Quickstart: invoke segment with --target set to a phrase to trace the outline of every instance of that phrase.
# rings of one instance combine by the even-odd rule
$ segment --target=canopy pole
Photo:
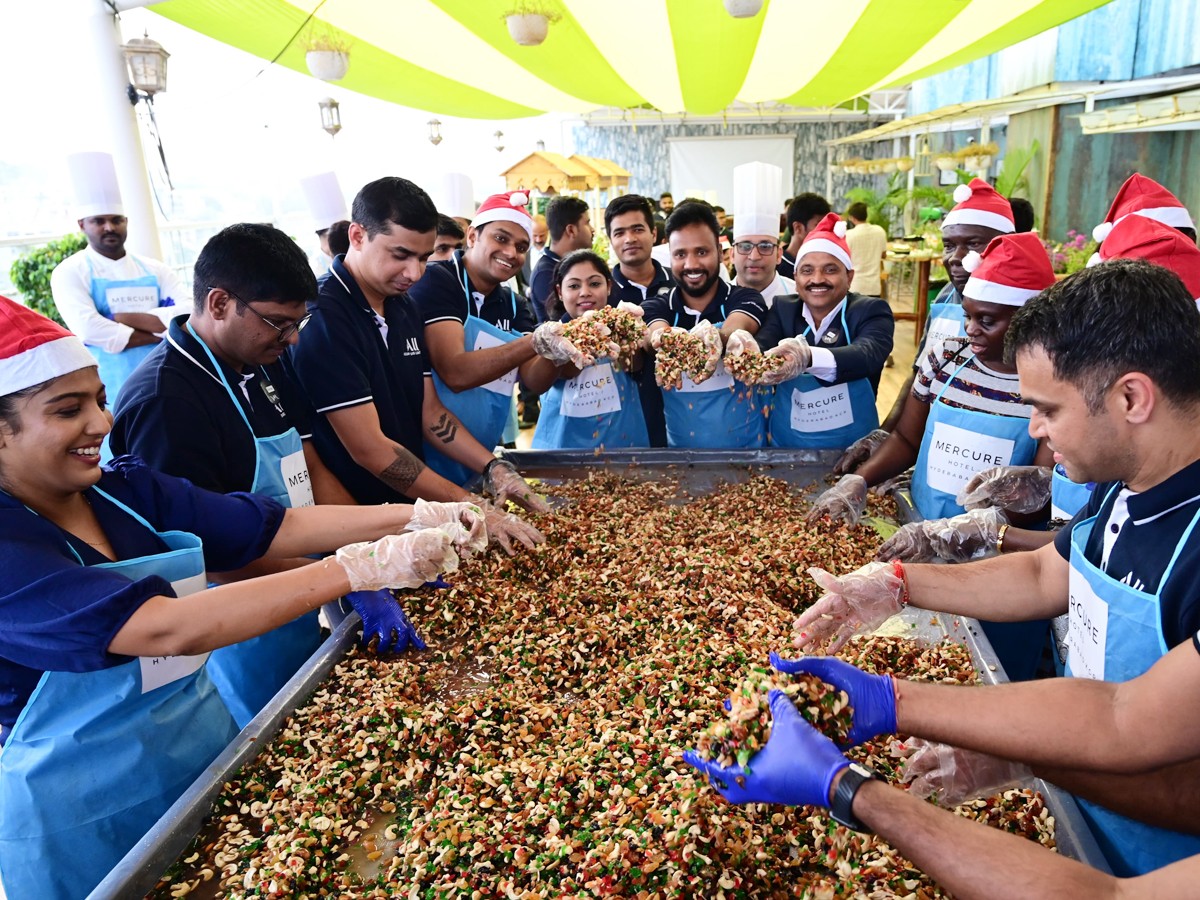
[[[163,257],[148,173],[135,110],[127,95],[128,76],[119,24],[111,8],[102,0],[70,0],[72,11],[67,14],[57,13],[55,29],[76,42],[76,51],[62,57],[74,65],[79,94],[72,106],[73,114],[80,118],[78,150],[105,150],[113,155],[122,199],[130,225],[127,246],[133,252],[157,259]]]

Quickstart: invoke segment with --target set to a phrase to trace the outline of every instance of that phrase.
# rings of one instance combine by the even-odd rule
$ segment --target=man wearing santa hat
[[[495,458],[490,448],[482,447],[441,400],[433,384],[422,318],[408,292],[421,277],[434,247],[438,214],[427,194],[411,181],[387,176],[363,187],[353,201],[349,252],[332,265],[330,276],[321,280],[303,340],[291,347],[287,357],[316,414],[312,440],[323,461],[359,504],[404,502],[406,498],[455,501],[476,499],[462,487],[446,480],[425,464],[425,440],[438,444],[441,452],[483,477],[483,488],[502,504],[508,499],[540,512],[548,507],[507,461]],[[512,537],[530,545],[539,536],[535,529],[498,507],[487,507],[487,531],[508,549]]]
[[[114,405],[122,384],[159,341],[171,318],[179,313],[176,303],[186,305],[190,297],[181,281],[166,263],[126,252],[127,225],[111,154],[96,152],[73,154],[68,160],[79,226],[88,239],[88,246],[59,263],[51,275],[51,292],[62,319],[81,339],[99,363],[100,378],[107,388],[108,404]]]
[[[753,342],[742,335],[731,336],[729,352],[757,352],[760,347],[782,364],[764,374],[759,383],[776,386],[768,423],[768,436],[772,446],[804,448],[844,448],[879,426],[875,400],[880,374],[893,345],[894,319],[890,306],[883,300],[849,292],[853,269],[844,222],[832,212],[811,230],[796,254],[795,265],[798,295],[778,297]]]
[[[962,264],[968,253],[981,254],[995,237],[1016,232],[1011,205],[984,180],[974,177],[968,185],[959,185],[954,192],[955,205],[942,222],[943,261],[949,280],[930,306],[923,333],[924,337],[913,364],[913,375],[906,381],[882,427],[851,445],[833,467],[834,474],[852,472],[871,455],[898,423],[921,362],[930,350],[938,348],[945,339],[965,336],[962,300],[962,291],[971,275]]]
[[[532,238],[532,220],[526,208],[529,196],[519,191],[492,195],[481,205],[467,232],[467,249],[453,253],[451,260],[430,264],[421,280],[408,293],[424,323],[424,340],[428,348],[434,383],[441,402],[454,414],[474,439],[489,449],[500,443],[512,406],[512,396],[518,380],[529,390],[540,395],[558,376],[554,364],[536,355],[530,335],[538,325],[529,302],[505,284],[519,270]],[[470,468],[442,453],[435,441],[426,440],[426,464],[454,483],[464,485],[475,478]]]

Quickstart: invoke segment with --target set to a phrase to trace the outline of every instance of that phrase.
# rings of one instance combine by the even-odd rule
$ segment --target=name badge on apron
[[[792,398],[790,423],[793,430],[804,433],[821,432],[850,425],[854,420],[848,384],[840,384],[805,392],[798,390],[792,390]]]
[[[518,379],[518,371],[514,368],[498,378],[483,385],[483,388],[494,393],[506,396],[511,396]],[[503,346],[506,343],[495,336],[481,331],[477,334],[473,349],[477,350]]]
[[[198,671],[209,656],[208,652],[196,655],[163,657],[139,657],[142,693],[144,694]],[[178,598],[205,590],[207,586],[207,577],[205,572],[171,582]]]
[[[284,456],[280,460],[280,470],[290,502],[292,509],[315,505],[312,487],[303,450]]]
[[[1069,581],[1069,620],[1066,640],[1072,675],[1104,681],[1108,615],[1108,604],[1095,593],[1084,576],[1072,566]]]
[[[589,367],[578,375],[565,382],[560,407],[561,415],[574,418],[583,418],[621,411],[620,393],[610,363],[602,362]]]
[[[733,389],[735,385],[733,377],[727,372],[723,360],[719,360],[712,377],[697,385],[686,373],[682,377],[682,385],[679,389],[680,393],[703,393]]]
[[[157,285],[120,285],[106,288],[105,296],[109,308],[112,314],[146,312],[156,309],[159,305],[159,293]]]
[[[1008,465],[1015,447],[1014,440],[981,434],[942,422],[936,422],[932,433],[927,470],[928,484],[933,488],[955,497],[973,476],[984,469],[1001,465]]]

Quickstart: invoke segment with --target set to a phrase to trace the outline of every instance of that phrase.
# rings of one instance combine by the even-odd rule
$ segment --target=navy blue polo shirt
[[[784,251],[781,255],[781,260],[777,265],[777,273],[783,277],[790,279],[795,279],[795,259],[790,256]]]
[[[647,300],[658,296],[667,295],[675,285],[675,281],[671,273],[656,260],[650,259],[654,269],[654,276],[650,284],[644,288],[628,279],[623,272],[619,263],[612,269],[612,288],[609,295],[619,301],[634,303],[640,306]]]
[[[545,306],[553,292],[553,280],[554,272],[562,257],[547,246],[543,252],[534,268],[531,278],[529,289],[529,296],[538,323],[545,322],[548,317]]]
[[[135,454],[157,471],[187,479],[200,488],[223,493],[252,490],[256,466],[255,437],[276,437],[294,427],[304,440],[311,438],[312,414],[304,394],[279,362],[239,373],[218,358],[217,362],[238,403],[235,407],[201,345],[186,329],[187,315],[174,318],[168,329],[169,340],[161,342],[127,380],[118,397],[110,443],[113,455]],[[249,429],[239,412],[239,408],[251,425]]]
[[[1123,521],[1112,515],[1120,489],[1109,491],[1115,483],[1097,484],[1087,504],[1056,537],[1055,546],[1064,558],[1070,558],[1070,534],[1077,523],[1099,514],[1084,549],[1085,557],[1098,567],[1103,557],[1104,535],[1106,531],[1117,536],[1110,552],[1106,571],[1108,575],[1149,594],[1155,593],[1182,537],[1200,509],[1200,464],[1198,460],[1145,492],[1126,494],[1128,518]],[[1163,634],[1168,646],[1173,647],[1187,640],[1200,629],[1200,528],[1198,524],[1183,547],[1160,596]]]
[[[751,317],[761,326],[767,317],[767,307],[760,293],[751,289],[719,280],[715,295],[698,318],[686,305],[683,292],[677,287],[668,294],[648,299],[643,303],[644,321],[648,325],[656,321],[665,321],[670,326],[690,329],[701,320],[709,321],[716,325],[723,322],[734,312],[741,312]]]
[[[340,256],[334,262],[329,273],[318,281],[318,298],[308,306],[313,318],[286,359],[316,414],[313,423],[313,443],[325,464],[360,504],[408,501],[405,497],[382,482],[377,476],[356,464],[327,420],[327,413],[366,403],[374,404],[383,434],[423,460],[423,404],[426,379],[431,373],[424,338],[424,324],[415,304],[404,294],[385,299],[383,320],[387,334]]]
[[[465,325],[469,314],[488,322],[503,331],[524,334],[531,333],[537,326],[537,320],[528,300],[500,284],[484,297],[481,305],[475,296],[477,292],[467,273],[462,258],[462,251],[455,251],[455,259],[430,263],[421,279],[410,288],[407,299],[416,307],[425,326],[445,321],[455,321]]]

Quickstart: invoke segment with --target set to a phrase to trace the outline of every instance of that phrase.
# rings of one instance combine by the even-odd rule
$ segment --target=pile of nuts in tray
[[[572,503],[537,522],[549,539],[536,550],[511,559],[492,554],[466,562],[449,589],[414,592],[404,605],[431,649],[384,660],[357,650],[341,662],[256,760],[227,783],[209,823],[160,883],[154,897],[181,896],[192,888],[219,897],[356,897],[767,896],[940,896],[936,886],[878,837],[847,832],[813,809],[727,805],[680,757],[724,711],[722,702],[774,649],[789,648],[793,618],[819,593],[804,573],[810,564],[841,572],[868,562],[877,543],[867,530],[805,523],[806,498],[783,482],[759,477],[688,502],[669,479],[640,482],[598,474],[554,490]],[[953,681],[973,679],[967,652],[953,643],[925,646],[895,638],[854,639],[839,655],[868,666]],[[1036,794],[1017,790],[960,811],[1053,845],[1053,824]],[[854,752],[888,778],[896,765],[883,738]]]

